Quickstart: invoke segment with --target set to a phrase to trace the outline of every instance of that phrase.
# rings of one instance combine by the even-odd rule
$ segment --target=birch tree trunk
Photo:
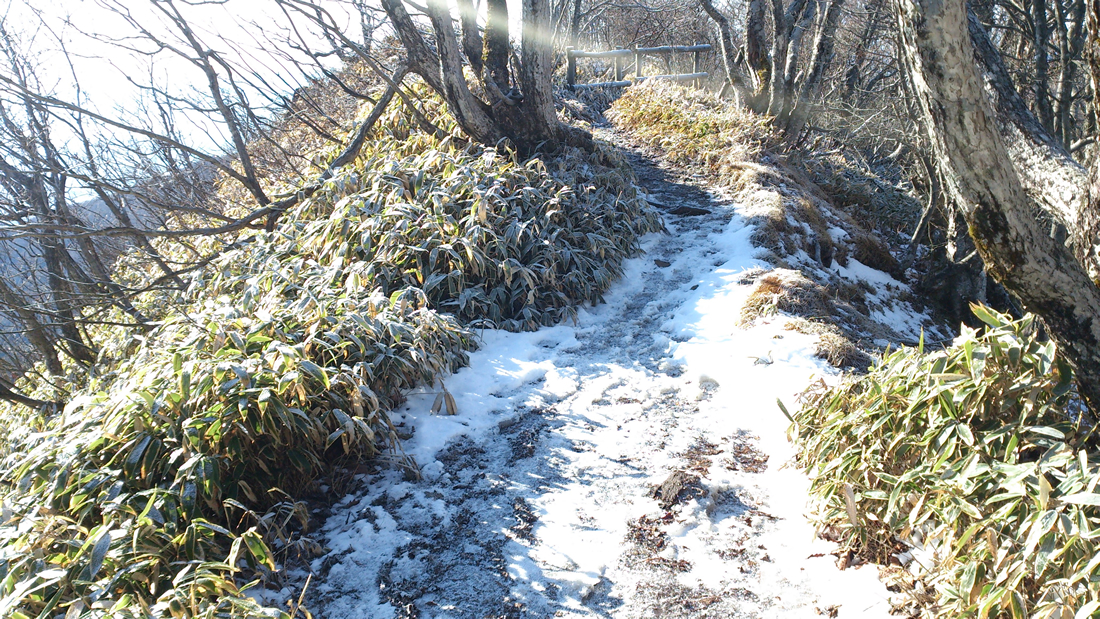
[[[1079,391],[1093,413],[1100,413],[1100,290],[1079,258],[1080,250],[1051,224],[1078,210],[1078,220],[1096,210],[1087,200],[1048,195],[1040,201],[1027,188],[1041,182],[1033,176],[1044,171],[1013,157],[1000,128],[1009,120],[991,104],[978,70],[964,0],[895,0],[899,30],[899,53],[908,70],[915,104],[945,182],[945,190],[960,208],[978,250],[991,275],[1021,300],[1026,308],[1042,318],[1076,372]]]

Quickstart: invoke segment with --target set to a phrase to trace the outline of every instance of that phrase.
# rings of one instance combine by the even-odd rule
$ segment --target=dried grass
[[[774,143],[776,137],[765,117],[759,116],[731,104],[706,91],[686,88],[658,80],[651,80],[630,88],[610,107],[607,117],[618,126],[630,130],[635,137],[647,145],[660,148],[671,162],[705,172],[719,179],[728,179],[733,184],[746,184],[740,178],[746,170],[753,174],[768,173],[762,168],[749,165],[767,145]]]
[[[837,330],[821,334],[818,341],[815,356],[822,358],[835,367],[862,370],[866,370],[871,362],[871,357],[857,347],[852,341]]]
[[[755,289],[746,300],[743,306],[740,320],[742,325],[747,325],[762,317],[773,315],[780,311],[793,315],[814,318],[826,318],[829,314],[829,300],[824,287],[805,277],[801,272],[787,269],[778,269],[759,279]]]
[[[886,244],[879,238],[869,233],[856,234],[852,241],[854,248],[852,255],[855,259],[867,266],[889,274],[899,281],[905,281],[904,269],[897,259],[893,256]]]

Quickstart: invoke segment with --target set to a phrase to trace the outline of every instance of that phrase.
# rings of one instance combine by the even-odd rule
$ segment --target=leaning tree
[[[1089,192],[1089,171],[1080,166],[1027,108],[980,23],[968,15],[964,0],[896,0],[900,53],[922,125],[927,134],[948,194],[961,210],[980,255],[991,274],[1022,301],[1026,308],[1041,317],[1075,369],[1079,391],[1093,413],[1100,413],[1100,293],[1096,235],[1100,209],[1100,162],[1092,164],[1093,189]],[[1094,83],[1100,76],[1096,27],[1099,7],[1090,2],[1091,41]]]

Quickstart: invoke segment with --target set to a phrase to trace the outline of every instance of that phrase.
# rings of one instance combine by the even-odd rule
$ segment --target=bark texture
[[[484,70],[489,72],[489,79],[493,80],[499,88],[506,91],[510,88],[509,79],[508,62],[511,49],[509,37],[509,14],[506,0],[487,0],[487,17],[484,40]]]
[[[548,0],[524,0],[522,4],[522,32],[519,67],[512,76],[509,61],[513,56],[506,1],[489,0],[481,70],[475,78],[488,101],[475,94],[463,72],[462,54],[448,0],[428,0],[427,7],[435,45],[430,47],[408,15],[401,0],[382,0],[382,5],[407,52],[409,70],[423,76],[428,84],[446,100],[449,109],[464,132],[475,141],[485,144],[495,144],[506,138],[524,154],[543,149],[553,150],[563,143],[592,148],[593,142],[589,133],[567,127],[558,121],[552,95],[551,74],[553,69],[552,24],[553,14]],[[463,43],[466,55],[470,55],[469,45]],[[464,33],[469,30],[468,20],[463,25]]]
[[[720,52],[728,82],[733,89],[739,102],[746,102],[752,94],[751,87],[746,85],[745,80],[738,67],[736,47],[734,43],[732,26],[729,21],[715,6],[712,0],[700,0],[700,4],[709,17],[715,22],[719,31]]]
[[[811,59],[807,75],[802,84],[800,96],[800,101],[807,101],[816,97],[820,89],[822,78],[832,63],[835,52],[836,31],[844,4],[844,0],[828,0],[822,24],[814,41],[813,55]]]
[[[1095,161],[1090,171],[1088,207],[1078,219],[1078,233],[1080,238],[1094,243],[1086,248],[1088,263],[1091,267],[1090,274],[1094,282],[1100,282],[1100,260],[1095,243],[1100,237],[1100,161]],[[1088,46],[1085,51],[1087,55],[1093,92],[1096,100],[1100,102],[1100,0],[1086,0],[1088,5],[1087,17],[1088,27]]]
[[[1034,171],[1014,160],[1001,132],[1002,123],[988,97],[976,63],[964,0],[896,0],[899,34],[899,51],[907,68],[916,105],[945,182],[945,190],[961,210],[980,254],[993,276],[1022,301],[1027,309],[1042,317],[1076,371],[1079,390],[1092,411],[1100,411],[1100,291],[1071,249],[1050,226],[1056,215],[1029,194],[1026,180]]]
[[[462,43],[463,51],[475,73],[480,74],[483,69],[483,42],[477,22],[477,9],[472,0],[457,0],[462,30]]]
[[[744,61],[748,70],[748,79],[743,79],[738,69],[739,62],[734,49],[731,21],[718,10],[712,0],[700,0],[700,5],[718,28],[723,60],[730,85],[737,93],[739,103],[758,113],[766,113],[774,118],[773,125],[789,137],[796,137],[804,126],[810,110],[808,95],[816,100],[821,81],[833,58],[836,34],[845,0],[769,0],[772,28],[769,53],[764,0],[750,0],[747,6]],[[811,48],[809,64],[803,61],[804,50],[807,46]]]
[[[753,89],[759,91],[769,79],[770,68],[767,56],[765,14],[765,7],[764,0],[750,0],[746,18],[745,50],[747,63],[753,75]]]

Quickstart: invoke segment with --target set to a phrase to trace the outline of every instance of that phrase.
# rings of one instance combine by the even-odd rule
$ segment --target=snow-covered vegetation
[[[904,348],[885,356],[869,373],[831,389],[822,385],[804,394],[801,408],[794,415],[794,432],[799,449],[799,462],[813,478],[811,492],[819,501],[817,518],[843,545],[878,563],[903,562],[911,569],[898,579],[933,616],[1089,617],[1099,606],[1093,574],[1100,560],[1095,540],[1100,534],[1100,495],[1094,491],[1100,479],[1100,467],[1091,441],[1095,427],[1075,396],[1070,368],[1059,358],[1054,344],[1041,338],[1034,317],[1028,315],[1018,321],[976,305],[973,309],[984,325],[980,331],[968,328],[947,349]]]
[[[1,478],[4,510],[0,615],[47,616],[58,610],[78,615],[209,614],[262,612],[240,589],[242,574],[270,573],[298,549],[294,538],[309,521],[298,501],[341,467],[363,458],[386,458],[415,472],[416,464],[405,459],[388,411],[414,386],[428,385],[464,364],[476,342],[471,326],[530,329],[572,317],[578,304],[597,302],[620,272],[623,260],[637,252],[640,236],[661,228],[655,212],[638,194],[621,159],[608,149],[521,161],[512,153],[426,134],[413,127],[405,112],[396,110],[378,126],[358,158],[285,217],[273,232],[238,237],[236,246],[190,276],[188,289],[170,303],[158,326],[139,337],[113,336],[88,384],[70,386],[71,399],[62,412],[4,407]]]
[[[664,1],[525,0],[520,13],[503,0],[264,0],[262,17],[244,1],[120,0],[51,5],[13,0],[0,17],[0,343],[0,571],[0,619],[131,617],[505,617],[949,617],[1054,619],[1100,617],[1100,459],[1094,429],[1100,405],[1100,199],[1087,182],[1100,177],[1092,88],[1100,71],[1099,2],[1034,0],[1023,11],[1005,0],[800,0]],[[109,72],[129,86],[100,99]],[[575,52],[580,44],[632,51]]]

